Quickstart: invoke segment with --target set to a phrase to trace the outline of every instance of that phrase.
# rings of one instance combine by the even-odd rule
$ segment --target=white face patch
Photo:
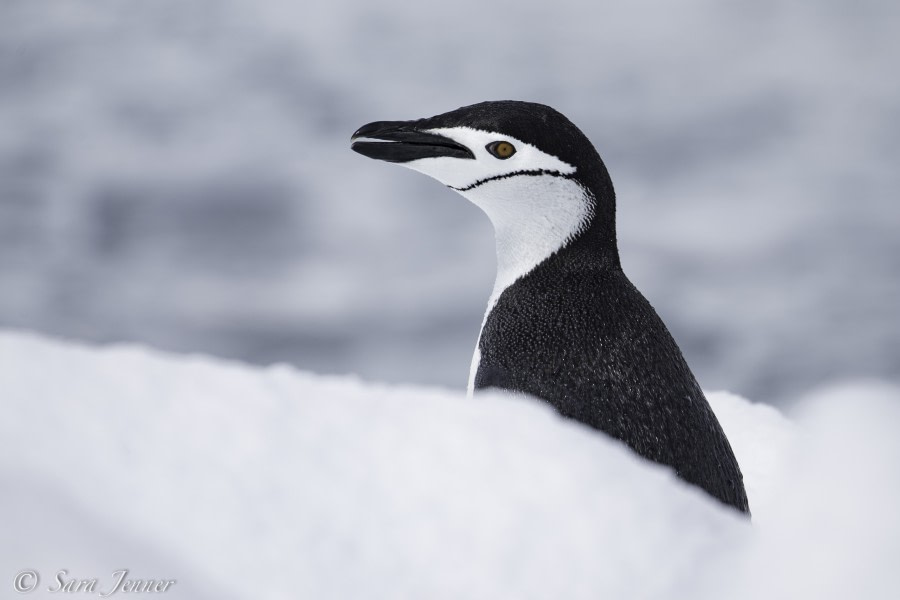
[[[425,131],[447,137],[469,148],[475,156],[474,160],[449,157],[424,158],[404,163],[402,165],[430,176],[450,187],[459,190],[464,189],[490,178],[503,176],[522,171],[536,172],[541,171],[570,175],[577,171],[575,167],[522,141],[507,135],[483,131],[465,127],[430,129]],[[516,149],[516,153],[506,159],[499,159],[488,152],[486,145],[499,141],[510,142]]]
[[[426,131],[447,137],[466,146],[476,158],[434,157],[414,160],[401,164],[430,176],[453,188],[484,211],[493,223],[496,237],[498,268],[497,280],[491,305],[505,288],[563,246],[583,229],[592,215],[592,201],[585,189],[569,176],[575,173],[576,167],[511,136],[464,127],[430,129]],[[499,159],[489,152],[485,146],[498,141],[507,141],[515,147],[516,152],[507,159]]]

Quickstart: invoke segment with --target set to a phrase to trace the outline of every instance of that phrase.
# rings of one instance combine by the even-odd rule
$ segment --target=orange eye
[[[505,141],[496,141],[487,145],[486,148],[492,155],[499,159],[506,159],[515,154],[516,150],[514,146],[510,143]]]

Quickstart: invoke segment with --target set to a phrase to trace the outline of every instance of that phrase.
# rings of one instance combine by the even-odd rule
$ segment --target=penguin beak
[[[468,159],[475,159],[474,153],[463,145],[445,136],[418,130],[416,126],[417,121],[380,121],[367,124],[357,130],[351,137],[351,149],[370,158],[396,163],[403,163],[425,158],[448,157]]]

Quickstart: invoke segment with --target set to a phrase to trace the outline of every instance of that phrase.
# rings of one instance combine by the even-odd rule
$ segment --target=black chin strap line
[[[489,182],[499,180],[520,176],[550,176],[568,179],[574,178],[575,173],[569,174],[565,174],[559,171],[542,169],[534,170],[523,170],[494,176],[479,180],[465,187],[446,186],[458,192],[465,192],[471,190]]]

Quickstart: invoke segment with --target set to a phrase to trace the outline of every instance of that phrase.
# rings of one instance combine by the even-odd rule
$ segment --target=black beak
[[[474,159],[474,154],[466,147],[444,136],[420,131],[416,128],[417,121],[380,121],[365,125],[357,130],[351,137],[351,149],[367,157],[397,163],[402,163],[424,158],[447,157]]]

